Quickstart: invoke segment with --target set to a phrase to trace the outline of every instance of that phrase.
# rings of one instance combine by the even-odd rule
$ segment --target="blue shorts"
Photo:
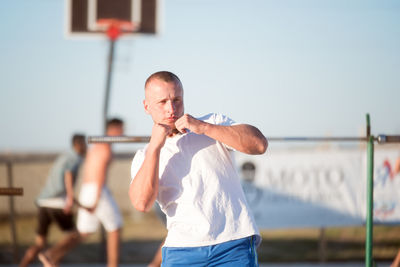
[[[255,244],[255,236],[252,236],[215,245],[196,247],[162,247],[162,267],[175,267],[182,266],[199,267],[223,266],[232,267],[258,267],[258,262]]]

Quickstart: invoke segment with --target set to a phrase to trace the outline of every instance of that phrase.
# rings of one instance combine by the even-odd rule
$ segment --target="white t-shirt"
[[[193,133],[180,134],[167,139],[164,146],[161,150],[159,172],[159,190],[157,200],[162,210],[166,214],[168,234],[164,246],[171,247],[192,247],[212,245],[253,235],[257,235],[257,246],[261,241],[258,230],[245,198],[236,169],[232,160],[227,146],[206,136]],[[209,123],[228,126],[235,122],[225,116],[211,113],[199,119]],[[134,179],[143,162],[147,147],[138,151],[133,159],[130,176]]]

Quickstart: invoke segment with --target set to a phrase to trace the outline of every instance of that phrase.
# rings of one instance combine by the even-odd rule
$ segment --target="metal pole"
[[[106,85],[105,92],[104,107],[103,111],[104,135],[106,132],[106,125],[108,116],[109,96],[110,98],[111,85],[113,66],[113,61],[114,57],[115,45],[116,40],[110,39],[110,48],[108,58],[108,65],[107,72]]]
[[[379,136],[378,134],[377,140],[379,144],[392,143],[400,143],[400,136],[398,135],[386,135],[380,134]]]
[[[145,143],[149,142],[150,138],[149,136],[88,136],[87,138],[87,142],[90,143]]]
[[[268,141],[273,141],[284,142],[288,141],[297,142],[366,142],[369,140],[365,137],[347,137],[343,136],[341,137],[267,137]]]
[[[15,217],[14,196],[10,194],[9,198],[10,224],[12,241],[13,253],[13,259],[14,263],[18,263],[19,261],[19,254],[17,238]],[[13,187],[12,166],[12,162],[7,162],[7,169],[8,183],[8,187],[11,188]]]
[[[289,141],[294,142],[368,142],[370,137],[349,137],[343,136],[341,137],[267,137],[268,141],[279,142],[285,142]],[[149,142],[151,136],[88,136],[87,141],[89,143],[144,143]],[[400,143],[400,135],[387,135],[381,134],[376,137],[372,136],[374,141],[378,142],[379,144],[392,143]]]
[[[288,141],[299,142],[366,142],[369,140],[365,137],[267,137],[268,141],[284,142]],[[87,140],[89,144],[90,143],[144,143],[149,142],[151,136],[88,136]]]
[[[106,128],[108,117],[109,97],[110,99],[111,83],[112,77],[113,65],[115,46],[116,39],[109,36],[110,48],[109,50],[108,61],[106,84],[105,93],[104,105],[103,116],[103,131],[105,135],[107,130]],[[103,226],[101,226],[101,239],[100,260],[103,262],[107,261],[106,260],[106,234],[105,230]]]
[[[365,256],[365,267],[373,267],[373,183],[374,161],[374,137],[370,135],[367,147],[367,206],[366,229],[366,233]],[[367,115],[367,122],[369,125],[369,115]]]

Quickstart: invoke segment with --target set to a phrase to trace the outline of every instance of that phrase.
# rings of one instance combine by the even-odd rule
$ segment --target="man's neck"
[[[180,135],[181,134],[176,128],[174,129],[173,129],[170,135],[167,136],[170,137],[170,138],[176,136],[176,135]]]

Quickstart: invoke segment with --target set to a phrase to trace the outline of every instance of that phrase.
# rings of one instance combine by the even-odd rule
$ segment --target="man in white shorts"
[[[261,239],[256,225],[245,198],[236,169],[228,151],[233,149],[248,154],[263,154],[267,148],[267,140],[256,127],[245,124],[238,124],[226,116],[212,113],[197,119],[184,113],[183,96],[183,87],[178,77],[170,72],[163,71],[152,74],[146,81],[144,107],[146,113],[150,114],[154,123],[149,144],[143,149],[136,153],[132,163],[131,174],[132,179],[129,191],[130,200],[136,209],[144,212],[149,211],[156,199],[166,216],[168,232],[162,252],[162,267],[180,266],[203,267],[207,266],[252,267],[258,266],[256,248]]]
[[[108,234],[107,243],[107,267],[118,267],[119,257],[119,248],[120,232],[123,222],[119,208],[106,185],[106,178],[107,170],[112,158],[112,154],[111,145],[107,143],[99,143],[91,146],[87,153],[83,173],[83,179],[79,195],[79,206],[77,222],[77,228],[80,235],[80,241],[96,231],[101,223],[104,227]],[[46,258],[42,257],[42,262],[45,267],[52,267],[56,266],[54,263],[59,261],[73,246],[59,246],[46,254]],[[123,121],[117,118],[108,120],[106,127],[106,135],[111,136],[119,136],[123,134]]]
[[[80,205],[89,208],[78,208],[77,228],[83,238],[90,234],[96,232],[100,223],[102,224],[107,232],[107,267],[114,267],[118,266],[119,258],[119,248],[120,232],[123,222],[119,209],[106,184],[106,176],[108,167],[112,157],[111,145],[107,143],[99,143],[91,146],[87,153],[86,162],[84,167],[83,180],[79,196]],[[112,119],[107,122],[106,131],[106,136],[119,136],[123,134],[123,121],[119,119]]]

